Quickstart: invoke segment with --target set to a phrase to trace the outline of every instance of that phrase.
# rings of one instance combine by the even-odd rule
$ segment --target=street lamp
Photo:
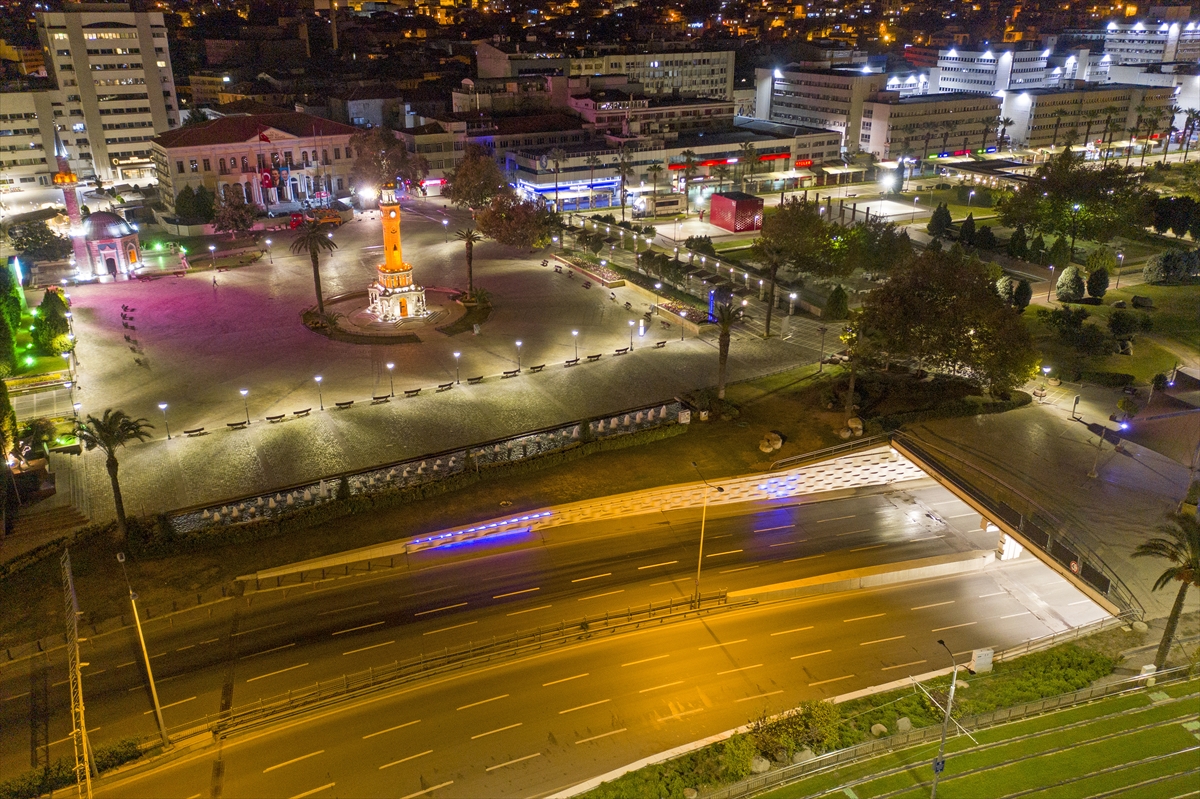
[[[442,223],[444,231],[444,237],[445,243],[448,243],[448,219],[443,218]]]
[[[1119,264],[1118,267],[1116,284],[1114,288],[1119,289],[1120,280],[1121,276],[1121,271],[1123,267],[1124,254],[1123,251],[1118,251],[1117,256]]]
[[[211,265],[215,267],[215,249],[216,249],[215,245],[209,245],[208,248],[210,252],[210,259]]]
[[[1047,295],[1046,299],[1049,303],[1051,290],[1054,285],[1054,271],[1055,267],[1049,264],[1050,278],[1047,290]]]
[[[1071,243],[1070,258],[1069,262],[1073,261],[1077,229],[1077,217],[1081,206],[1077,203],[1072,206],[1072,214]]]
[[[169,422],[167,416],[168,403],[159,403],[158,406],[164,417],[164,423],[166,430],[168,441],[172,438],[169,427]]]
[[[273,252],[271,248],[272,240],[268,238],[265,242],[268,248],[269,262],[273,265]]]
[[[393,374],[394,366],[394,362],[389,362],[385,364],[389,377],[389,390],[390,388],[389,396],[394,397],[394,378]]]
[[[823,372],[824,360],[824,348],[825,336],[827,332],[827,327],[823,325],[818,328],[821,335],[821,346],[820,353],[819,372]]]
[[[117,559],[122,567],[132,608],[135,625],[144,659],[156,717],[163,744],[169,746],[170,740],[166,732],[158,696],[152,673],[150,661],[144,638],[136,605],[137,594],[131,588],[125,567],[125,556],[123,552],[118,552]]]
[[[578,340],[579,330],[572,330],[573,341],[574,345],[575,360],[578,360]]]
[[[654,284],[656,301],[654,311],[657,316],[659,312],[658,307],[660,301],[659,294],[662,286],[661,282],[657,282]]]
[[[711,486],[703,477],[698,468],[697,462],[693,461],[691,465],[704,484],[706,488],[703,501],[700,537],[700,544],[694,590],[695,602],[697,609],[700,603],[700,578],[703,555],[703,548],[706,519],[706,514],[708,499],[709,489],[715,488],[718,493],[723,493],[723,488],[719,486]]]
[[[936,799],[937,786],[940,775],[944,769],[945,762],[944,751],[957,680],[958,665],[953,654],[943,640],[939,639],[938,644],[945,648],[951,658],[953,666],[952,679],[944,715],[938,754],[933,763],[933,778],[931,790],[931,799]]]
[[[461,352],[455,351],[453,355],[455,359],[456,367],[456,384],[460,384],[460,360]]]
[[[917,211],[918,200],[918,196],[914,196],[913,201],[913,210],[911,222],[915,222],[915,215]]]
[[[250,422],[250,417],[248,409],[248,389],[240,389],[239,392],[243,398],[245,411],[246,411],[246,423],[249,424]]]
[[[967,207],[970,207],[971,203],[972,200],[976,193],[973,189],[969,193]]]
[[[521,351],[522,341],[518,339],[515,343],[518,357],[518,371],[520,370],[522,365],[521,356]]]
[[[789,306],[789,316],[794,315],[797,298],[797,294],[793,292],[789,294],[790,305]]]
[[[314,377],[315,382],[317,383],[319,395],[319,407],[323,412],[323,402],[322,381],[323,379],[321,375],[318,375]]]
[[[681,337],[680,341],[683,342],[686,328],[681,320],[680,324]],[[683,310],[684,311],[680,311],[680,315],[681,319],[686,319],[687,311]]]
[[[630,352],[632,352],[634,348],[633,333],[634,335],[634,327],[635,323],[634,320],[629,320],[628,324],[630,329]]]

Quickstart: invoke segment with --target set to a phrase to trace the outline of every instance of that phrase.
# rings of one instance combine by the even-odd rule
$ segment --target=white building
[[[1170,21],[1119,23],[1114,21],[1107,24],[1103,47],[1116,64],[1158,63],[1178,61],[1195,61],[1200,59],[1200,23],[1193,21]]]
[[[1087,87],[1003,92],[1002,115],[1015,121],[1006,131],[1014,145],[1034,149],[1043,149],[1063,145],[1071,138],[1074,144],[1088,143],[1090,150],[1103,146],[1111,139],[1105,132],[1106,122],[1110,122],[1118,129],[1111,138],[1114,146],[1129,139],[1128,130],[1136,125],[1142,109],[1170,108],[1174,97],[1174,88],[1169,86],[1157,87],[1109,83]]]
[[[1042,88],[1045,84],[1047,60],[1051,54],[1049,50],[982,49],[948,48],[940,51],[938,59],[937,92],[967,92],[981,94],[993,94],[998,91]]]

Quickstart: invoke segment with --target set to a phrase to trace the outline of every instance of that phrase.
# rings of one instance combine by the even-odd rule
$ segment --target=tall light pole
[[[933,769],[934,773],[931,790],[931,799],[936,799],[937,786],[940,775],[944,769],[945,761],[944,753],[948,728],[957,680],[957,674],[958,666],[953,654],[943,640],[939,639],[938,644],[945,648],[951,658],[953,666],[952,678],[944,716],[938,754],[933,763]]]
[[[578,360],[578,340],[579,330],[572,330],[572,332],[574,347],[575,359]]]
[[[827,330],[826,326],[823,325],[818,328],[821,335],[821,344],[819,368],[818,372],[823,372],[824,360],[824,343]]]
[[[520,370],[522,365],[521,356],[521,351],[522,341],[518,339],[515,343],[518,357],[518,370]]]
[[[1050,278],[1049,283],[1047,291],[1046,301],[1049,302],[1051,290],[1054,285],[1054,266],[1049,264]]]
[[[456,384],[460,384],[460,360],[461,352],[455,351],[453,355],[455,359],[456,369]]]
[[[718,493],[723,493],[723,488],[718,486],[711,486],[703,477],[698,468],[697,462],[693,461],[692,466],[705,486],[704,496],[702,510],[699,551],[694,589],[695,604],[698,609],[700,602],[700,580],[706,520],[706,514],[708,499],[709,489],[715,488]]]
[[[212,266],[215,267],[215,252],[216,246],[210,244],[208,248],[210,252],[210,261]]]
[[[971,203],[972,200],[976,193],[973,189],[972,191],[969,192],[967,207],[970,207]]]
[[[684,341],[685,329],[686,329],[682,321],[681,321],[680,325],[681,335],[680,341],[683,342]],[[687,314],[686,310],[680,312],[681,319],[686,319]]]
[[[659,313],[659,308],[658,308],[660,301],[659,293],[661,290],[662,285],[661,282],[657,282],[654,284],[656,301],[654,309],[656,315],[660,314]]]
[[[315,382],[317,383],[319,395],[319,402],[320,410],[324,411],[323,410],[323,402],[322,381],[323,379],[321,375],[318,375],[314,377]]]
[[[240,389],[239,393],[240,393],[242,397],[244,402],[244,406],[246,414],[246,423],[249,424],[250,422],[250,416],[248,410],[248,389]]]
[[[164,417],[164,423],[166,430],[168,441],[172,438],[169,427],[169,422],[167,416],[168,403],[159,403],[158,406]]]
[[[389,396],[394,397],[394,381],[393,372],[395,364],[392,361],[385,364],[389,377]]]
[[[1081,207],[1080,204],[1076,203],[1072,207],[1071,247],[1069,259],[1069,265],[1072,260],[1073,262],[1077,230],[1077,217]]]
[[[1120,280],[1121,276],[1121,271],[1123,267],[1124,254],[1123,251],[1118,251],[1117,254],[1118,264],[1116,284],[1114,288],[1119,289]]]
[[[443,218],[442,222],[444,233],[444,239],[445,243],[448,243],[448,219]]]
[[[273,252],[271,248],[272,240],[268,238],[265,242],[268,248],[269,262],[273,265]]]
[[[137,596],[130,586],[125,566],[125,556],[123,552],[118,552],[117,559],[121,565],[133,611],[133,616],[138,637],[144,659],[145,666],[155,713],[162,741],[165,746],[170,746],[170,741],[165,729],[158,696],[152,673],[151,665],[136,605]]]

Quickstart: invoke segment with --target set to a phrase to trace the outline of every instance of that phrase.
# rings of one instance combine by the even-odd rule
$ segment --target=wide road
[[[206,715],[396,660],[510,632],[690,594],[694,585],[700,513],[693,510],[555,528],[535,534],[414,554],[402,567],[296,588],[255,593],[146,624],[147,642],[168,727],[184,726]],[[933,483],[915,482],[900,490],[860,490],[809,502],[788,501],[709,509],[702,588],[743,589],[837,570],[994,546],[995,534],[979,530],[979,516]],[[5,776],[27,768],[48,746],[50,759],[70,753],[65,659],[61,650],[0,669],[0,726],[8,732],[0,744]],[[135,635],[129,628],[90,638],[82,649],[89,727],[96,745],[129,735],[154,735],[153,714]],[[991,643],[1006,645],[1096,618],[1101,611],[1047,570],[1031,564],[1026,571],[1003,568],[987,578],[995,595],[986,605],[1006,604],[1007,613],[966,618],[980,639],[960,649]],[[837,656],[834,668],[861,676],[863,670]],[[866,592],[837,601],[869,604]],[[1044,582],[1062,597],[1046,597]],[[945,605],[937,613],[969,610]]]

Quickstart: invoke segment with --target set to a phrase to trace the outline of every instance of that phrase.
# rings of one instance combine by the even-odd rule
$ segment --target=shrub
[[[16,347],[13,332],[5,322],[0,321],[0,379],[12,376],[17,371],[17,362]]]
[[[932,214],[930,221],[927,226],[927,232],[936,237],[944,236],[952,222],[952,218],[948,209],[943,202],[939,204]]]
[[[75,783],[74,756],[60,758],[42,769],[35,769],[0,783],[0,799],[34,799]],[[109,745],[94,748],[92,755],[97,771],[102,773],[141,757],[142,752],[137,738],[126,738]]]
[[[1036,263],[1043,265],[1047,264],[1046,255],[1046,249],[1043,235],[1039,232],[1031,242],[1028,249],[1028,257]]]
[[[66,303],[57,287],[47,289],[38,308],[31,335],[34,345],[41,354],[58,355],[71,349],[71,343],[66,337],[69,331],[69,324],[66,317],[67,309]]]
[[[1026,259],[1029,255],[1029,249],[1027,237],[1024,227],[1019,224],[1014,230],[1006,246],[1007,254],[1013,258]]]
[[[1095,371],[1084,371],[1080,373],[1079,378],[1082,382],[1089,383],[1103,387],[1120,388],[1134,384],[1135,379],[1134,375],[1122,373]]]
[[[710,237],[706,236],[689,236],[684,243],[685,247],[699,254],[712,257],[716,257],[717,253]]]
[[[765,714],[753,722],[750,735],[759,751],[769,756],[782,752],[788,760],[800,749],[809,748],[817,755],[836,747],[839,740],[839,726],[841,719],[840,706],[827,702],[807,700],[772,721],[768,721]]]
[[[976,231],[976,225],[972,213],[969,213],[966,218],[961,224],[959,234],[959,240],[969,245],[974,243]]]
[[[1089,296],[1098,299],[1102,299],[1108,290],[1109,282],[1109,272],[1107,268],[1101,266],[1096,268],[1089,274],[1086,282],[1087,292]]]
[[[1018,310],[1023,311],[1029,304],[1032,298],[1032,290],[1030,282],[1026,279],[1021,279],[1014,288],[1013,297],[1013,304]]]
[[[1071,248],[1065,236],[1060,236],[1054,243],[1050,249],[1048,257],[1048,262],[1053,265],[1056,269],[1063,270],[1070,264],[1071,254]]]
[[[827,298],[822,315],[822,319],[837,321],[846,319],[849,314],[848,301],[848,297],[843,287],[839,284],[832,290]]]
[[[1131,312],[1122,309],[1118,309],[1113,311],[1108,320],[1108,329],[1113,336],[1119,339],[1128,339],[1138,332],[1146,332],[1152,329],[1152,321],[1148,314]]]
[[[996,282],[996,291],[999,297],[1006,303],[1010,305],[1014,304],[1014,296],[1016,284],[1011,277],[1003,274]]]
[[[1057,282],[1055,291],[1057,299],[1061,302],[1079,302],[1083,297],[1085,285],[1082,277],[1074,266],[1067,266],[1061,273]],[[1058,241],[1054,246],[1058,248]],[[1064,241],[1060,237],[1059,242]]]
[[[735,782],[745,778],[751,773],[752,760],[758,753],[753,740],[748,735],[734,735],[725,742],[720,757],[721,768],[720,775],[721,779],[726,782]]]
[[[13,333],[20,327],[23,304],[22,290],[12,267],[4,266],[0,271],[0,315]]]
[[[1162,284],[1179,283],[1200,271],[1200,252],[1194,251],[1169,250],[1156,256],[1149,261],[1143,271],[1144,281],[1151,284]]]
[[[981,227],[975,235],[974,244],[977,248],[988,251],[995,250],[997,245],[997,241],[991,227],[985,225]]]
[[[1090,252],[1086,260],[1086,267],[1089,274],[1101,269],[1105,270],[1107,273],[1111,273],[1117,266],[1117,258],[1115,252],[1108,245],[1103,245]]]

